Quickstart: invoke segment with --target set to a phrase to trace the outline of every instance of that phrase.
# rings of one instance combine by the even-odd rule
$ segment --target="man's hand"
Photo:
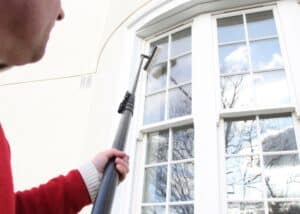
[[[93,158],[92,163],[93,163],[100,174],[103,174],[106,165],[111,158],[115,157],[115,162],[116,168],[119,174],[119,178],[120,182],[124,180],[126,176],[129,171],[129,165],[128,160],[129,162],[129,156],[125,153],[116,149],[110,149],[103,152],[99,153]]]

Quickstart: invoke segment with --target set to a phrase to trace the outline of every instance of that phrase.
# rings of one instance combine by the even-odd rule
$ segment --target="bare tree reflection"
[[[298,202],[273,202],[269,203],[269,213],[272,214],[299,214],[300,212],[300,203]]]
[[[193,205],[183,205],[181,206],[173,206],[171,209],[171,214],[194,214],[194,209]]]
[[[146,170],[145,180],[144,195],[144,202],[165,202],[166,200],[166,196],[167,176],[167,168],[165,167],[152,167],[147,169]]]
[[[194,131],[193,127],[186,127],[184,128],[180,128],[174,129],[173,138],[173,152],[172,150],[173,156],[173,160],[180,160],[184,159],[191,158],[194,156],[193,153],[193,148],[194,142],[193,144],[194,135]]]
[[[239,100],[241,91],[242,90],[244,75],[239,75],[237,76],[229,77],[225,77],[221,83],[221,91],[222,105],[223,109],[230,109],[234,107],[236,107],[235,106]]]

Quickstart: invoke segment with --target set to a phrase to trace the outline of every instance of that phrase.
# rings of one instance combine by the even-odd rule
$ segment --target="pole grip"
[[[115,168],[115,158],[112,158],[109,162],[104,172],[100,186],[96,199],[95,204],[97,204],[98,205],[93,207],[92,214],[110,214],[112,204],[116,188],[119,181],[119,177],[117,172]]]

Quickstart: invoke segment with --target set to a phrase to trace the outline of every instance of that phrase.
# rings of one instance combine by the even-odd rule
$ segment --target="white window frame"
[[[288,106],[282,106],[278,108],[246,109],[238,111],[222,111],[219,104],[220,98],[219,90],[220,84],[219,85],[218,47],[216,29],[216,17],[232,16],[234,14],[240,15],[243,12],[256,12],[269,10],[273,10],[274,18],[276,25],[282,57],[286,60],[288,55],[286,48],[285,34],[290,32],[283,31],[281,24],[282,14],[278,7],[282,7],[286,2],[273,3],[272,7],[262,4],[257,4],[257,7],[251,9],[241,8],[236,12],[220,11],[212,13],[206,13],[194,17],[189,23],[172,30],[167,33],[177,32],[191,25],[192,31],[192,114],[187,116],[181,117],[159,122],[154,124],[143,125],[146,84],[146,73],[142,73],[141,78],[141,83],[138,90],[139,102],[137,106],[138,111],[136,115],[136,127],[139,133],[137,140],[134,167],[135,176],[133,176],[132,187],[130,213],[140,213],[142,203],[144,176],[145,156],[147,141],[147,133],[190,124],[194,124],[194,186],[195,190],[194,201],[194,213],[216,213],[225,214],[227,206],[226,191],[226,180],[224,170],[225,150],[224,145],[224,118],[230,118],[252,115],[286,113],[290,112],[294,121],[294,129],[300,131],[300,123],[296,116],[300,118],[300,114],[294,112],[299,109],[296,99],[300,99],[298,91],[295,92],[295,85],[290,74],[291,67],[294,73],[300,66],[290,66],[290,61],[286,62],[284,68],[290,90],[292,104]],[[153,37],[143,42],[142,49],[149,50],[149,43],[154,40]],[[201,80],[201,71],[210,71],[211,75]],[[299,145],[300,139],[300,133],[295,131],[296,139]],[[165,36],[156,34],[155,41]],[[201,96],[209,105],[203,106],[202,101]],[[201,51],[199,47],[208,47],[207,51]],[[209,139],[211,143],[201,143]],[[202,133],[196,130],[205,130],[206,133]],[[199,58],[203,59],[204,63],[200,63]],[[209,172],[207,169],[207,162],[209,162]],[[203,90],[211,89],[204,93]],[[210,204],[214,204],[213,208]]]
[[[170,181],[171,173],[171,164],[178,163],[195,163],[195,159],[193,158],[176,161],[172,161],[171,154],[172,156],[172,138],[173,128],[185,126],[189,125],[193,125],[193,107],[190,115],[182,116],[170,119],[167,119],[168,111],[168,91],[170,90],[169,85],[170,66],[170,48],[169,46],[168,60],[167,79],[167,83],[164,89],[165,93],[166,93],[165,98],[166,103],[165,106],[165,117],[163,121],[157,122],[151,124],[145,125],[143,124],[144,120],[144,109],[146,95],[146,91],[147,73],[145,72],[142,73],[141,78],[142,85],[141,90],[142,91],[141,96],[142,97],[141,102],[138,107],[142,109],[139,113],[138,118],[138,125],[140,133],[142,139],[137,147],[138,155],[135,157],[140,160],[138,166],[136,168],[138,172],[140,178],[138,182],[139,190],[136,194],[138,195],[136,205],[134,206],[137,213],[140,213],[141,209],[143,205],[142,198],[143,200],[143,189],[145,173],[145,167],[147,167],[145,159],[146,155],[148,138],[148,133],[163,130],[169,130],[169,147],[168,152],[167,175],[167,181]],[[148,51],[152,42],[159,40],[166,37],[167,35],[170,40],[171,35],[178,32],[191,27],[192,32],[192,23],[188,23],[169,31],[158,36],[145,41],[144,45]],[[169,198],[166,198],[166,202],[161,203],[162,205],[166,205],[166,213],[168,213],[170,205],[174,205],[195,204],[195,200],[191,201],[183,202],[170,202]],[[166,191],[168,196],[170,192],[170,182],[168,182]],[[193,87],[193,79],[192,77],[188,84],[191,84]],[[193,49],[189,53],[193,57]],[[150,202],[148,206],[151,206]],[[194,170],[195,172],[195,165]],[[158,205],[157,203],[154,204]]]
[[[215,15],[213,17],[214,26],[218,25],[217,24],[217,19],[222,18],[230,17],[232,16],[241,15],[245,16],[245,14],[252,13],[267,11],[273,11],[274,19],[277,31],[277,36],[283,61],[283,69],[285,73],[290,97],[291,101],[291,105],[284,105],[273,107],[261,108],[257,108],[253,107],[253,108],[226,109],[222,109],[220,103],[219,105],[220,119],[225,118],[239,117],[242,116],[260,114],[292,112],[296,110],[296,97],[293,88],[295,87],[291,80],[291,74],[290,67],[288,61],[287,53],[282,36],[282,34],[277,6],[277,5],[273,6],[266,6],[258,8],[242,10],[237,11],[223,14]],[[218,52],[217,27],[214,27],[214,36],[216,43],[215,48]],[[218,85],[218,90],[220,90],[220,74],[217,80],[219,80]],[[215,65],[220,65],[219,64],[218,56],[215,61]],[[217,96],[219,101],[221,100],[220,92]],[[249,43],[248,37],[245,42]],[[217,71],[219,74],[219,67],[217,67]],[[260,72],[259,70],[254,73]],[[253,87],[251,90],[254,91]]]
[[[295,85],[292,79],[291,73],[296,71],[294,69],[292,72],[291,68],[284,39],[284,35],[281,24],[282,23],[281,18],[278,7],[281,6],[277,4],[270,6],[264,6],[252,9],[242,9],[238,11],[218,14],[217,13],[213,15],[214,29],[214,34],[215,46],[214,48],[216,51],[215,59],[216,71],[218,75],[217,79],[218,79],[217,91],[220,91],[220,82],[219,63],[218,52],[217,27],[217,19],[229,17],[238,15],[242,15],[252,13],[267,11],[272,10],[277,31],[277,36],[282,56],[284,63],[283,68],[285,73],[291,100],[291,104],[290,105],[267,108],[260,108],[228,109],[222,109],[220,101],[221,101],[221,97],[220,93],[217,94],[219,118],[218,124],[219,124],[218,132],[219,134],[219,151],[218,151],[220,159],[220,202],[222,206],[221,214],[226,214],[227,212],[226,169],[225,162],[226,158],[225,149],[225,136],[224,132],[225,126],[225,119],[232,119],[241,117],[254,116],[257,121],[258,115],[266,115],[270,116],[279,114],[290,113],[293,121],[293,125],[295,130],[296,140],[298,148],[297,149],[298,155],[300,151],[300,135],[297,131],[300,127],[298,114],[297,111],[297,95],[300,96],[295,91]],[[285,200],[278,199],[278,201],[283,201]],[[264,198],[264,207],[266,206]],[[264,209],[268,211],[268,207]],[[293,200],[292,198],[288,200]]]

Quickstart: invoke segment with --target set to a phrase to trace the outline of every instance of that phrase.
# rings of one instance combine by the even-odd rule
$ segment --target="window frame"
[[[258,117],[264,115],[272,117],[272,115],[285,114],[290,114],[293,122],[293,126],[295,130],[295,134],[298,154],[300,154],[300,135],[296,130],[300,130],[299,117],[296,111],[298,106],[296,105],[297,95],[294,89],[296,87],[293,83],[291,73],[293,72],[289,63],[287,48],[284,41],[285,37],[284,33],[282,29],[280,16],[279,13],[278,4],[277,1],[274,5],[257,7],[258,8],[242,9],[232,12],[216,13],[212,15],[213,24],[214,44],[215,55],[214,60],[215,70],[217,82],[216,89],[217,93],[218,119],[217,123],[218,129],[218,154],[220,158],[219,164],[220,168],[219,186],[220,190],[220,196],[221,214],[227,213],[228,207],[226,173],[226,166],[225,161],[227,156],[225,146],[225,135],[224,131],[225,127],[225,120],[253,116],[256,121]],[[217,29],[217,19],[234,16],[243,15],[243,21],[246,14],[260,12],[265,11],[273,11],[274,20],[277,31],[277,36],[283,60],[283,67],[286,77],[287,85],[291,102],[290,105],[285,105],[273,107],[246,108],[228,109],[222,109],[221,104],[221,97],[220,90],[221,76],[219,68],[219,54],[218,56],[219,47]],[[268,210],[265,203],[271,200],[263,198],[264,210]],[[285,201],[280,198],[278,199],[274,199],[271,201]],[[288,198],[289,202],[293,200],[293,198]],[[245,42],[249,43],[248,38]],[[263,194],[266,194],[265,189]],[[295,200],[300,202],[300,199]],[[249,73],[256,73],[252,71]]]
[[[165,88],[162,90],[156,91],[149,94],[146,93],[147,77],[147,72],[143,72],[141,76],[142,82],[143,84],[141,96],[142,96],[140,108],[141,108],[140,114],[138,115],[139,121],[139,129],[141,133],[147,133],[163,129],[170,127],[174,127],[191,124],[193,123],[193,108],[191,114],[174,118],[168,118],[169,109],[168,111],[169,103],[168,99],[169,97],[169,91],[177,88],[181,86],[193,85],[193,76],[191,73],[191,81],[185,82],[174,87],[169,87],[169,81],[168,79],[171,71],[170,64],[170,60],[178,57],[179,55],[175,57],[170,57],[170,44],[168,44],[168,53],[167,72],[166,76],[167,80]],[[164,91],[165,93],[165,111],[164,120],[144,125],[144,121],[145,103],[146,97],[160,93]],[[146,50],[150,50],[150,45],[151,43],[159,40],[168,36],[168,39],[171,39],[171,35],[175,33],[179,32],[185,29],[190,28],[192,33],[193,26],[191,21],[167,32],[162,33],[156,37],[144,41],[144,45]],[[189,54],[193,55],[192,48],[191,51],[185,53],[179,56],[183,56]],[[191,43],[193,37],[191,32]],[[192,98],[193,96],[193,89],[192,91]],[[192,108],[192,103],[191,106]]]
[[[194,49],[198,42],[194,40],[193,30],[199,26],[193,22],[204,16],[209,16],[211,23],[209,23],[212,31],[213,43],[209,45],[213,50],[213,55],[211,58],[213,62],[212,66],[213,68],[211,74],[215,80],[214,92],[215,96],[214,99],[217,107],[215,116],[210,122],[216,124],[216,129],[217,137],[212,139],[212,143],[217,144],[217,150],[208,152],[216,153],[218,160],[218,188],[218,195],[216,204],[221,206],[218,209],[220,214],[225,214],[227,209],[226,188],[226,181],[224,164],[221,160],[225,160],[224,139],[223,135],[224,125],[224,119],[242,117],[240,116],[266,115],[284,113],[291,113],[295,130],[300,130],[299,120],[296,119],[295,94],[294,90],[290,89],[296,87],[291,80],[291,69],[287,59],[287,52],[284,40],[284,33],[281,28],[277,2],[273,2],[271,6],[258,3],[254,8],[252,5],[251,9],[247,9],[247,6],[233,11],[224,10],[210,13],[206,13],[195,16],[185,24],[177,26],[168,32],[164,31],[160,34],[156,34],[147,39],[142,41],[143,50],[148,50],[151,42],[161,39],[167,34],[171,34],[189,27],[192,29],[192,55],[195,54]],[[281,52],[284,62],[284,69],[288,86],[290,91],[291,105],[272,108],[261,108],[223,111],[219,106],[219,94],[220,80],[218,56],[218,50],[216,17],[227,17],[233,14],[239,15],[243,13],[267,11],[272,9],[277,30],[277,34]],[[137,153],[134,160],[136,173],[133,177],[134,187],[130,196],[136,201],[131,203],[131,210],[135,213],[139,213],[142,206],[145,162],[147,143],[147,133],[187,125],[194,125],[194,187],[196,192],[199,188],[199,182],[200,174],[196,171],[203,168],[203,163],[198,163],[199,160],[204,160],[198,157],[199,155],[200,147],[195,145],[199,142],[197,138],[199,125],[199,118],[192,103],[192,114],[190,115],[159,122],[147,125],[143,125],[144,106],[146,95],[146,87],[147,75],[144,71],[141,75],[141,83],[139,89],[139,96],[138,113],[136,117],[138,134],[137,147],[136,149]],[[199,100],[194,99],[195,95],[195,86],[199,81],[193,77],[194,69],[199,67],[194,65],[194,61],[192,56],[192,75],[191,79],[192,85],[192,93],[193,103],[196,102],[198,108]],[[195,214],[199,209],[198,207],[202,199],[195,195],[194,198],[194,206]],[[300,133],[295,133],[297,142],[299,145]],[[207,185],[215,184],[213,181]]]
[[[269,6],[263,6],[255,8],[247,9],[242,9],[237,11],[213,15],[212,17],[214,24],[213,30],[215,42],[214,48],[216,52],[215,62],[218,82],[217,89],[218,93],[221,89],[220,86],[221,82],[221,78],[222,74],[220,74],[219,67],[220,62],[219,61],[218,54],[219,48],[217,28],[217,19],[221,18],[225,18],[233,16],[243,15],[243,22],[246,14],[253,13],[268,11],[272,11],[277,32],[277,36],[280,49],[283,61],[283,65],[281,69],[285,71],[287,86],[290,98],[290,105],[279,105],[275,107],[258,107],[242,108],[222,109],[220,101],[221,101],[221,97],[220,92],[216,95],[219,102],[218,105],[219,119],[219,123],[222,118],[228,118],[244,116],[256,114],[270,114],[277,113],[294,112],[296,109],[296,95],[293,89],[295,87],[291,80],[291,70],[288,59],[288,56],[284,41],[284,37],[281,26],[280,18],[278,10],[278,4]],[[262,72],[279,71],[281,70],[279,68],[273,69],[269,69],[261,71],[255,71],[250,67],[250,75],[252,80],[252,75]],[[251,83],[251,91],[254,92],[253,80]],[[249,47],[249,40],[245,34],[246,38],[247,47]]]

